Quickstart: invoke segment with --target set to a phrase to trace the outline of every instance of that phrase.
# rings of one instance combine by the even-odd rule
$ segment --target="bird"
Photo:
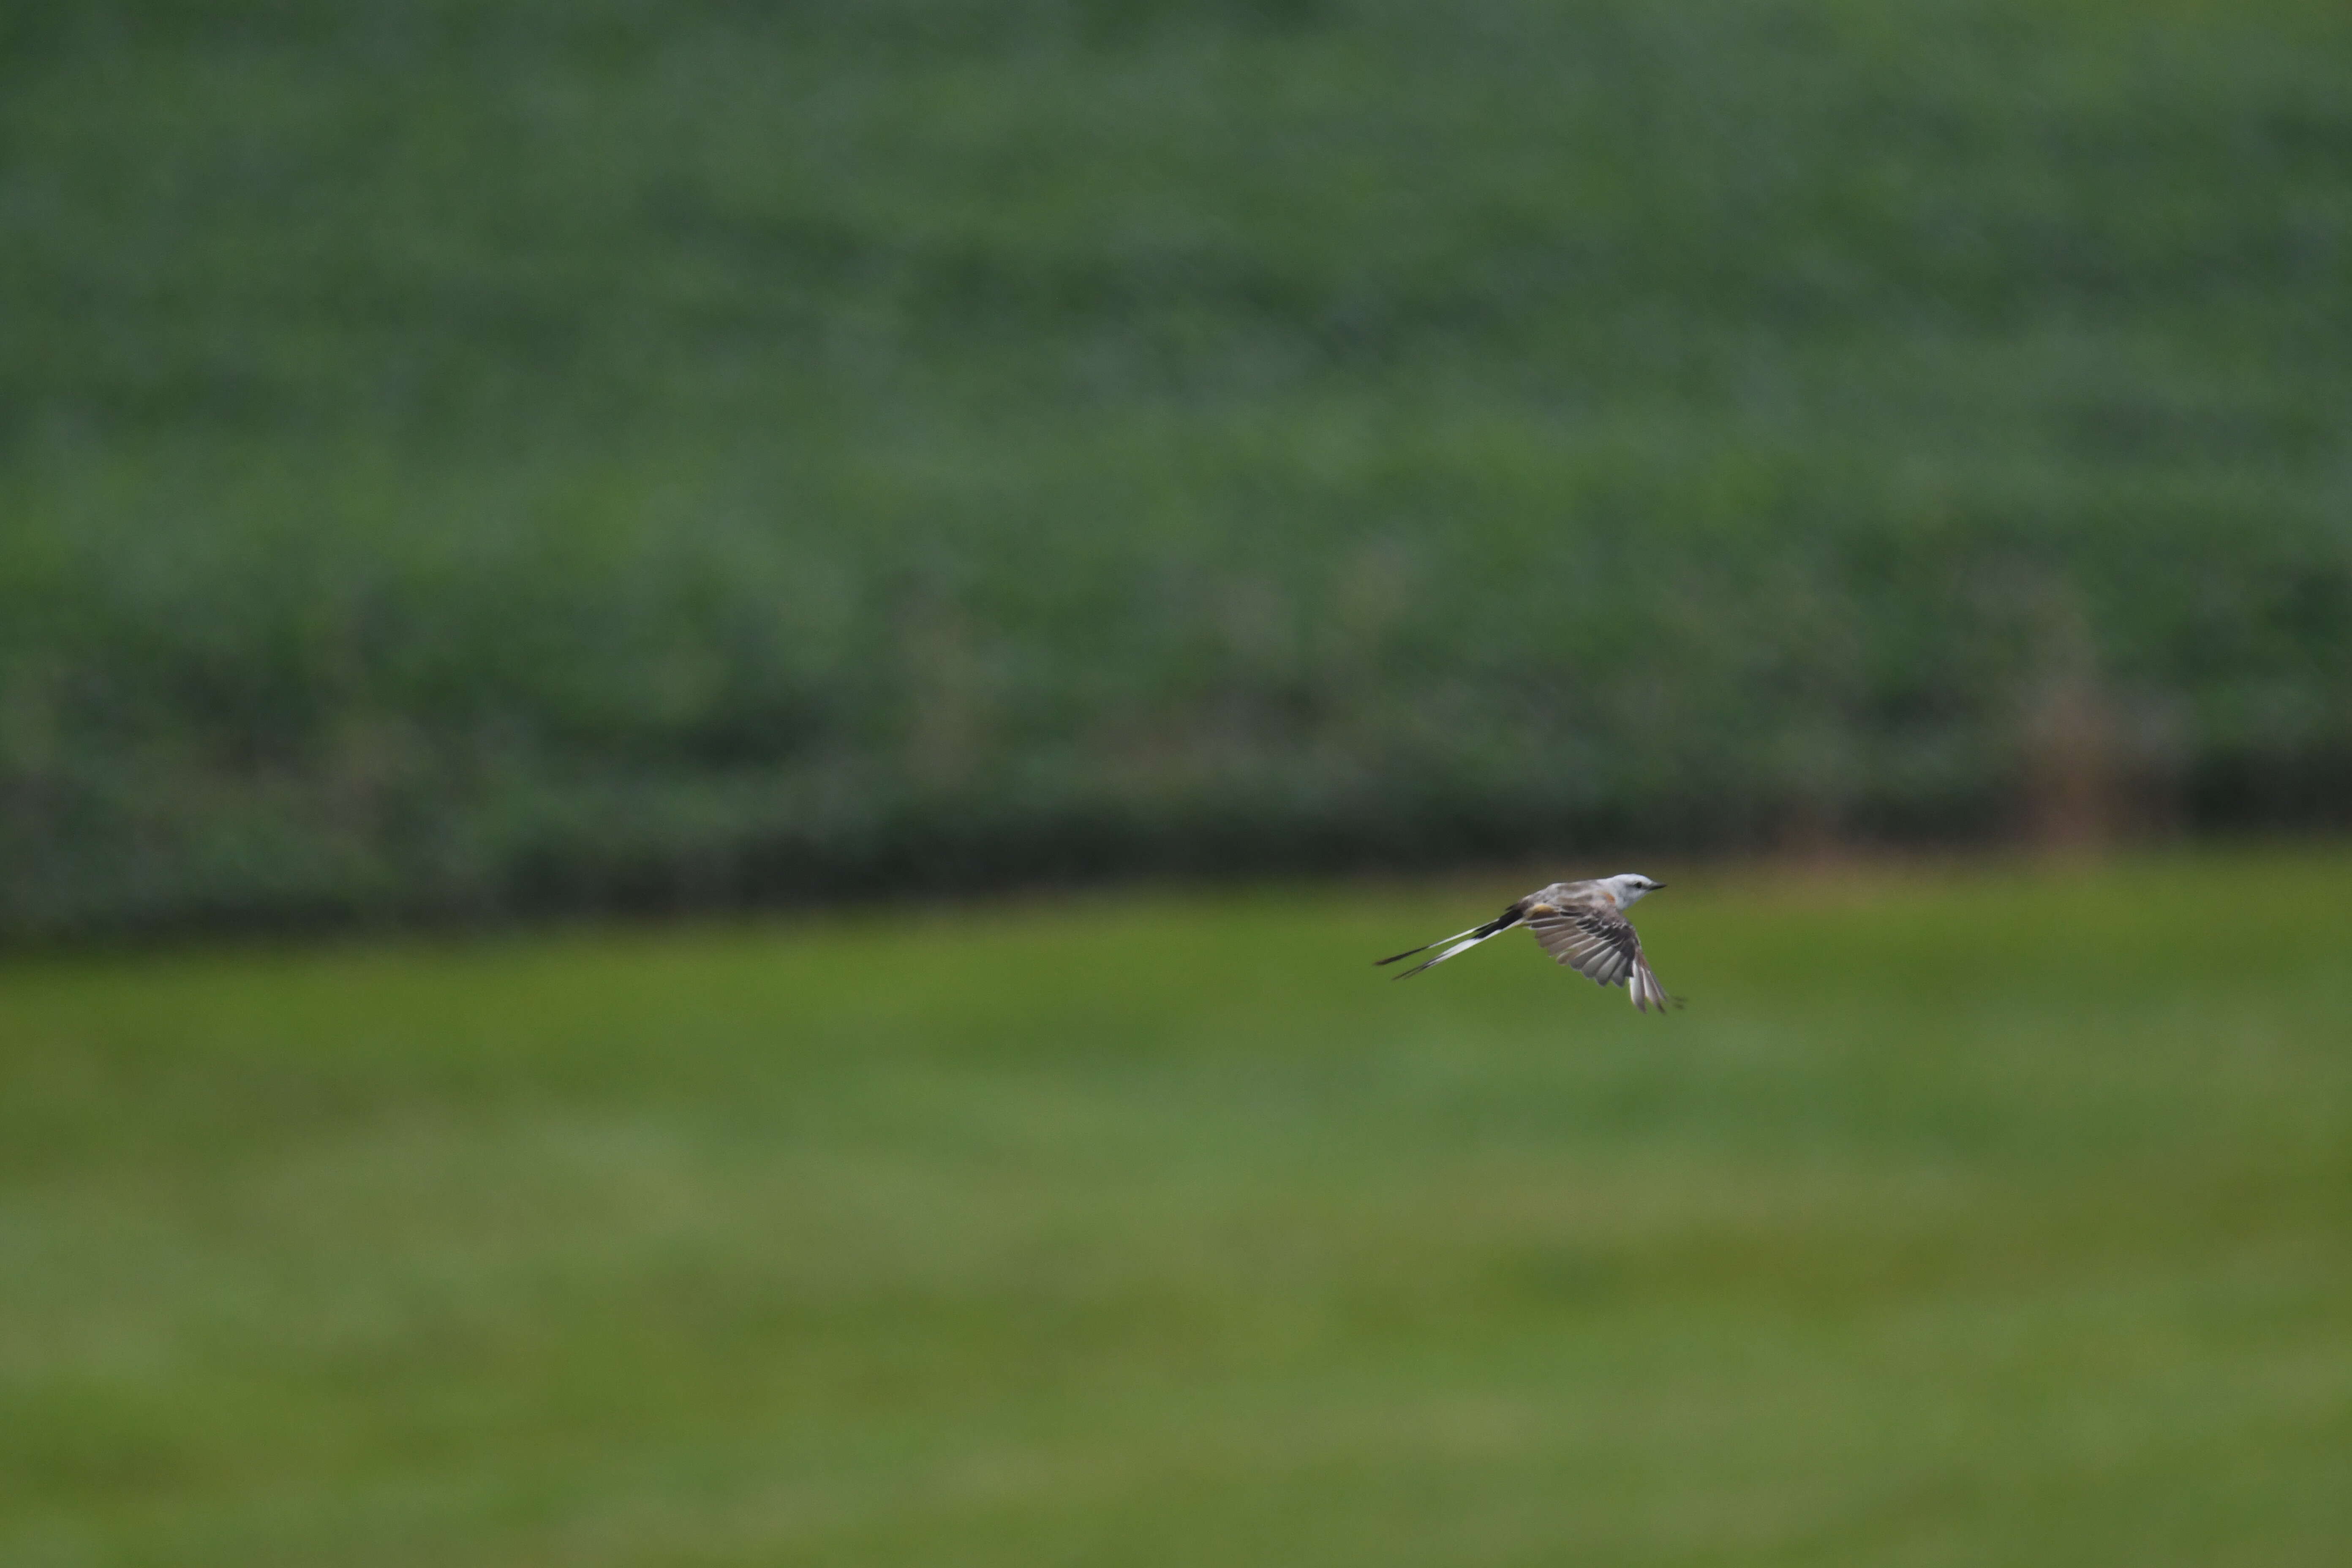
[[[1637,1011],[1682,1005],[1664,991],[1651,970],[1625,910],[1664,884],[1639,873],[1623,873],[1596,879],[1553,883],[1515,901],[1496,919],[1433,942],[1375,961],[1376,965],[1391,964],[1436,947],[1444,951],[1393,978],[1407,978],[1519,925],[1526,925],[1553,959],[1605,986],[1624,984]]]

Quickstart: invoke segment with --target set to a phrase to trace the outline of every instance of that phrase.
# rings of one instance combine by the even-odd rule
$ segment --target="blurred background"
[[[9,1563],[2339,1563],[2352,1551],[2352,12],[2315,0],[14,0],[0,22],[0,1549]],[[1630,868],[1674,884],[1642,911],[1653,963],[1693,1007],[1661,1023],[1508,942],[1392,990],[1366,961],[1477,920],[1539,881]]]

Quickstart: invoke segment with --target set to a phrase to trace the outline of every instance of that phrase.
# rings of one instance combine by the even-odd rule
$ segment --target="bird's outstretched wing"
[[[1556,961],[1605,986],[1625,984],[1634,1005],[1644,1012],[1654,1004],[1662,1011],[1680,1003],[1666,994],[1647,964],[1633,926],[1617,910],[1586,906],[1557,907],[1546,905],[1529,909],[1526,919],[1538,942]]]

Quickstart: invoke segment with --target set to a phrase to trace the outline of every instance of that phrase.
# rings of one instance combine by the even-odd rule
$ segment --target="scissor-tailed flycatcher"
[[[1434,942],[1377,961],[1379,964],[1391,963],[1438,946],[1443,952],[1395,977],[1401,980],[1455,955],[1523,923],[1554,959],[1605,986],[1624,984],[1636,1009],[1680,1004],[1665,993],[1648,966],[1636,934],[1623,911],[1648,893],[1664,886],[1643,875],[1628,873],[1598,879],[1552,884],[1515,902],[1495,920]]]

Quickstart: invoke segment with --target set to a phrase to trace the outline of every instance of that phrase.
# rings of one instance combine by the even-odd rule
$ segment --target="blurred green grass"
[[[684,906],[1134,873],[1455,864],[1603,838],[1739,847],[1809,836],[1985,840],[2017,826],[2053,715],[2089,714],[2127,808],[2192,826],[2341,823],[2352,791],[2352,10],[2319,0],[2114,5],[2110,0],[813,0],[776,6],[637,0],[16,0],[0,33],[0,932],[41,934],[237,921]]]
[[[1643,1018],[1513,941],[1399,986],[1367,960],[1487,911],[1517,881],[922,908],[797,923],[6,962],[0,1000],[0,1556],[12,1564],[1406,1563],[2335,1564],[2352,1539],[2352,974],[2341,947],[2352,856],[2339,847],[2055,868],[2017,864],[1821,873],[1646,866],[1675,884],[1641,911],[1653,958],[1689,1010]]]

